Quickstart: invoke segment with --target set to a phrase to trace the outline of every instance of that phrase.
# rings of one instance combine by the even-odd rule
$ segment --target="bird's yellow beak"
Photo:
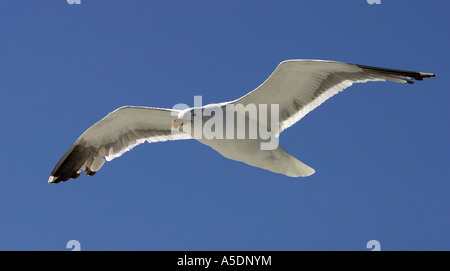
[[[180,118],[176,118],[178,119],[174,119],[172,123],[172,127],[176,129],[180,127],[181,125],[182,127],[184,123],[183,122]]]

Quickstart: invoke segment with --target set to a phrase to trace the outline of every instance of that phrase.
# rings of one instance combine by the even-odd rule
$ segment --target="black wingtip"
[[[419,81],[423,81],[425,77],[426,78],[436,77],[436,74],[432,73],[419,72],[411,71],[400,70],[384,68],[375,67],[362,65],[357,64],[357,66],[361,68],[379,72],[379,73],[384,74],[402,76],[406,82],[410,84],[414,84],[414,81],[408,79],[413,79]]]
[[[438,74],[430,73],[421,73],[422,77],[422,79],[417,79],[419,80],[423,80],[423,78],[427,78],[436,77],[437,75]]]
[[[74,179],[78,178],[81,174],[81,170],[80,170],[83,165],[95,152],[93,148],[87,148],[80,144],[74,144],[64,155],[57,164],[52,172],[50,177],[48,181],[50,183],[57,183],[64,182],[70,179]],[[96,173],[87,169],[86,173],[91,176]]]

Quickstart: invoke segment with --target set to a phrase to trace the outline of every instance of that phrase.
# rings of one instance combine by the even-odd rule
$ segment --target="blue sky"
[[[0,250],[65,250],[68,240],[79,240],[82,250],[366,250],[368,240],[378,240],[383,250],[450,250],[449,94],[448,87],[449,2],[444,1],[382,0],[380,5],[369,5],[366,0],[266,1],[128,1],[82,0],[80,5],[70,5],[65,1],[0,1],[0,53],[2,134],[0,209]],[[110,112],[123,105],[138,105],[170,108],[177,103],[193,104],[195,95],[202,95],[204,104],[232,100],[252,90],[265,80],[280,62],[287,59],[324,59],[391,68],[437,73],[438,77],[414,84],[380,83],[357,84],[329,100],[281,135],[280,144],[294,156],[316,169],[316,174],[307,178],[291,178],[226,159],[195,140],[141,145],[107,164],[93,177],[82,176],[76,180],[56,185],[47,184],[47,179],[56,163],[83,131]]]

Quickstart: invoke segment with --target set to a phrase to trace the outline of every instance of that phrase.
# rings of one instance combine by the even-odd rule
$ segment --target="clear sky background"
[[[450,250],[449,91],[449,1],[381,0],[381,5],[369,5],[366,0],[264,1],[130,1],[82,0],[80,5],[70,5],[65,1],[0,1],[0,111],[2,118],[0,169],[0,250],[66,250],[68,240],[79,240],[82,250],[366,250],[368,240],[379,240],[382,250]],[[82,176],[76,180],[54,185],[46,183],[55,164],[83,131],[110,112],[124,104],[172,108],[177,103],[193,104],[195,95],[202,95],[204,104],[232,100],[254,89],[268,77],[280,62],[287,59],[324,59],[391,68],[437,73],[438,77],[411,85],[386,82],[355,85],[323,104],[281,135],[280,144],[294,156],[316,169],[316,174],[307,178],[291,178],[226,159],[208,147],[193,140],[141,145],[105,165],[94,177]]]

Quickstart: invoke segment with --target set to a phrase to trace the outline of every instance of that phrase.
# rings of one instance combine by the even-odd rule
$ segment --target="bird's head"
[[[194,117],[195,117],[197,113],[195,109],[194,108],[191,108],[184,110],[179,113],[178,118],[174,119],[172,122],[172,127],[176,129],[184,125],[190,124],[194,121]]]

